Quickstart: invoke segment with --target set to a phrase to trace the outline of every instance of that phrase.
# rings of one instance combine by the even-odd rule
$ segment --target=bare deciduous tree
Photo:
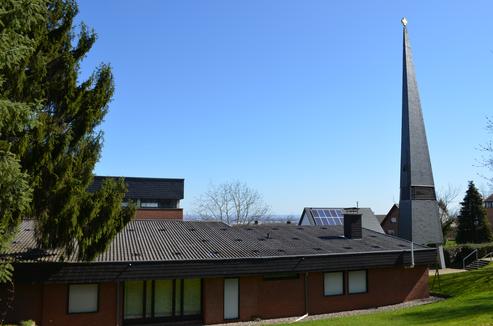
[[[457,207],[453,207],[452,205],[458,196],[460,192],[459,188],[454,186],[448,185],[448,187],[439,191],[437,196],[438,200],[439,213],[441,222],[444,241],[445,243],[452,230],[452,225],[458,216],[458,212]]]
[[[442,189],[439,191],[437,196],[438,200],[439,211],[440,217],[442,224],[446,222],[450,219],[456,218],[458,213],[457,207],[453,207],[452,205],[457,198],[460,192],[460,189],[461,188],[449,185],[446,189]]]
[[[269,214],[270,210],[269,206],[265,203],[261,194],[256,190],[249,187],[244,183],[237,181],[226,183],[218,185],[210,185],[208,190],[196,199],[194,207],[194,211],[201,219],[221,221],[228,224],[250,224],[257,220],[265,219]]]
[[[491,139],[484,147],[484,151],[485,151],[487,155],[485,160],[485,164],[490,170],[493,174],[493,142]],[[487,129],[489,134],[493,135],[493,120],[490,118],[486,118],[486,131]],[[489,179],[491,187],[492,185],[493,187],[493,175],[490,175]]]
[[[487,177],[486,178],[489,182],[491,187],[493,188],[493,140],[489,140],[485,145],[481,146],[481,150],[485,153],[485,155],[482,160],[485,167],[489,169],[491,174]],[[486,125],[487,132],[493,136],[493,118],[486,117],[487,122]]]

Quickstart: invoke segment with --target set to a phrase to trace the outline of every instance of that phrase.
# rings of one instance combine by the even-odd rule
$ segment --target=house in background
[[[394,204],[381,222],[381,225],[385,233],[391,235],[396,235],[398,234],[399,212],[399,208],[398,204]]]
[[[78,260],[75,254],[60,261],[63,250],[44,250],[36,247],[33,221],[24,221],[7,254],[14,262],[15,295],[6,322],[31,319],[42,325],[109,325],[176,324],[187,321],[207,324],[298,316],[377,307],[428,297],[428,267],[436,262],[436,249],[417,245],[412,246],[408,241],[363,228],[361,214],[357,212],[345,212],[340,224],[318,226],[287,224],[229,226],[220,222],[186,221],[163,219],[134,219],[117,235],[105,251],[90,262]]]
[[[493,230],[493,194],[492,194],[484,200],[484,207],[486,208],[487,214],[488,219],[490,224],[491,229]]]
[[[316,225],[320,226],[335,225],[343,225],[343,215],[349,209],[339,208],[319,208],[305,207],[298,223],[300,225]],[[369,208],[358,208],[359,213],[362,215],[362,227],[376,232],[383,233],[384,232],[374,212]]]
[[[183,219],[183,210],[180,206],[180,202],[184,197],[184,179],[160,178],[128,177],[122,177],[127,185],[128,190],[122,205],[126,205],[130,200],[137,204],[135,218],[142,219],[152,218],[169,219]],[[108,178],[117,179],[121,177],[105,176],[95,176],[93,183],[89,188],[89,191],[95,191],[100,188],[103,181]]]

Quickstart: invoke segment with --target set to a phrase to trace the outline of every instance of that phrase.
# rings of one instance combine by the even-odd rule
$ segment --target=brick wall
[[[398,234],[399,211],[399,208],[395,205],[394,205],[387,214],[381,225],[385,233],[397,236]],[[395,222],[392,222],[392,218],[396,218]]]
[[[348,310],[369,308],[386,305],[394,304],[415,299],[428,297],[428,269],[424,267],[418,267],[411,269],[393,269],[389,268],[368,270],[368,292],[360,294],[349,294],[338,296],[324,296],[324,277],[323,273],[309,273],[309,287],[308,291],[309,295],[308,305],[310,314],[317,314],[334,312]]]
[[[487,214],[487,218],[488,218],[491,230],[493,231],[493,208],[486,208]]]
[[[323,272],[308,273],[308,313],[317,314],[374,307],[393,304],[429,296],[428,287],[428,269],[424,267],[416,267],[412,269],[398,268],[387,268],[368,270],[368,293],[325,297],[324,293]],[[266,319],[293,316],[300,316],[305,314],[305,300],[304,273],[297,279],[275,280],[265,280],[261,277],[240,277],[240,320],[245,321],[252,320],[256,318]],[[224,282],[222,278],[209,278],[204,280],[203,295],[204,300],[203,311],[203,320],[205,324],[223,323],[223,286]]]
[[[90,313],[68,314],[68,285],[64,284],[45,284],[43,294],[43,313],[42,326],[55,325],[84,326],[111,325],[116,325],[116,283],[101,283],[99,286],[99,307],[98,312]]]
[[[30,319],[35,321],[37,325],[40,325],[42,320],[43,300],[43,284],[16,283],[14,289],[14,295],[11,308],[8,312],[6,318],[6,323],[15,323],[22,320]],[[4,308],[3,301],[7,299],[10,303],[10,293],[4,285],[0,285],[0,301],[2,304],[0,310]]]
[[[181,208],[171,209],[167,208],[169,209],[137,209],[135,214],[135,218],[140,219],[145,219],[149,218],[154,219],[174,219],[183,220],[183,209]]]
[[[368,270],[368,293],[324,297],[324,276],[322,272],[308,273],[307,301],[309,314],[317,314],[374,307],[398,303],[415,299],[428,297],[428,270],[425,266],[413,268],[385,268]],[[99,289],[99,311],[94,313],[67,314],[68,284],[17,284],[14,311],[9,314],[8,321],[16,322],[27,319],[33,319],[42,325],[68,325],[72,326],[113,325],[117,324],[117,283],[101,283]],[[305,315],[305,274],[300,274],[298,278],[266,280],[261,276],[241,277],[239,285],[240,303],[240,320],[245,321],[259,318],[264,319]],[[202,302],[203,320],[205,324],[223,323],[224,289],[224,278],[205,278],[203,282]]]

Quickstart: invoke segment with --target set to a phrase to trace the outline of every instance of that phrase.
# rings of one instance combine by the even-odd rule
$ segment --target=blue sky
[[[116,91],[104,124],[105,139],[102,157],[95,170],[98,175],[114,175],[185,178],[185,211],[189,212],[195,198],[210,185],[238,179],[261,192],[275,214],[299,214],[304,206],[353,206],[357,200],[360,206],[368,206],[384,214],[399,197],[402,39],[401,16],[407,16],[437,190],[451,185],[465,189],[469,179],[486,189],[488,183],[477,174],[489,172],[477,166],[482,153],[478,149],[488,138],[485,128],[485,117],[492,114],[493,58],[493,2],[489,1],[201,1],[79,1],[79,19],[97,31],[99,39],[81,66],[83,78],[102,62],[110,63],[114,71]]]

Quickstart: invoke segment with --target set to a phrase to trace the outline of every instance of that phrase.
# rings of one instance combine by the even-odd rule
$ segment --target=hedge
[[[489,253],[493,252],[493,242],[486,243],[482,243],[478,244],[473,243],[463,244],[458,244],[453,246],[449,246],[444,248],[444,253],[447,267],[459,268],[463,268],[462,264],[465,257],[476,249],[478,250],[478,257],[481,258]],[[469,264],[475,259],[471,257],[466,263]]]

